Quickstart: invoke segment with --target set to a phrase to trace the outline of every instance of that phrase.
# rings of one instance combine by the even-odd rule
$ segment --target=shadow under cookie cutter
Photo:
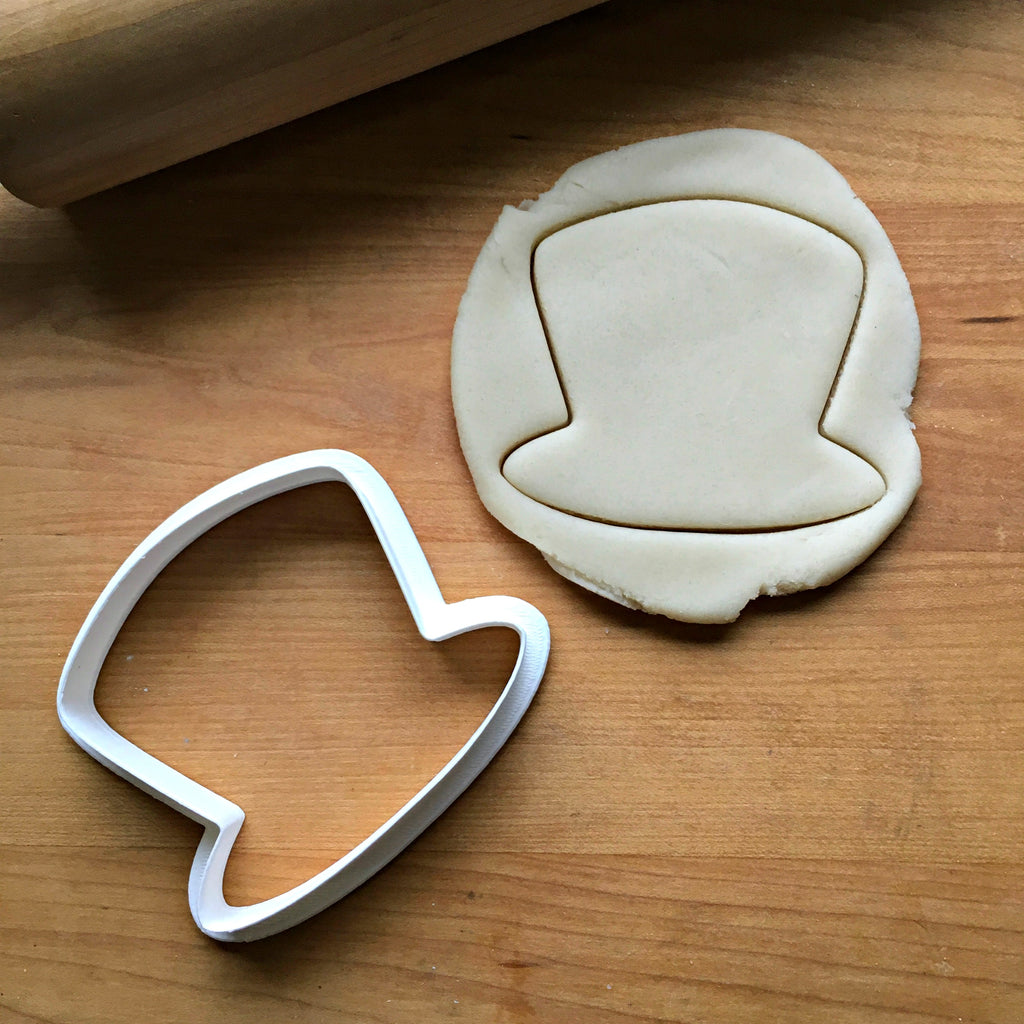
[[[108,584],[85,619],[68,656],[58,688],[57,707],[60,722],[76,743],[111,770],[204,826],[205,830],[193,862],[188,887],[191,912],[199,928],[210,937],[227,941],[249,941],[277,933],[318,913],[363,883],[403,850],[470,785],[510,736],[533,699],[546,666],[551,639],[544,615],[527,602],[508,596],[487,596],[446,604],[409,523],[388,484],[364,459],[342,450],[318,450],[277,459],[239,474],[203,493],[170,516],[135,549]],[[344,482],[355,492],[374,528],[423,638],[437,642],[474,629],[498,626],[513,628],[521,640],[516,664],[498,700],[468,741],[422,790],[370,836],[329,867],[281,895],[247,906],[228,905],[223,894],[224,873],[229,854],[244,821],[244,810],[138,748],[113,729],[98,713],[94,699],[95,685],[109,649],[132,608],[164,567],[192,541],[231,515],[272,496],[309,484],[332,481]]]

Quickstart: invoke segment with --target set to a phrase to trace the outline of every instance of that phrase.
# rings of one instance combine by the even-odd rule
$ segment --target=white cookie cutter
[[[410,525],[388,484],[366,461],[344,450],[318,450],[282,458],[246,471],[208,490],[169,517],[125,561],[92,607],[69,653],[59,685],[56,707],[63,727],[79,745],[109,769],[206,827],[190,872],[189,903],[197,926],[209,936],[226,941],[248,941],[277,933],[316,914],[370,878],[431,824],[473,781],[513,732],[534,696],[546,666],[550,643],[548,624],[536,607],[514,597],[490,596],[446,604]],[[226,862],[244,820],[244,810],[148,754],[116,732],[98,713],[94,700],[95,683],[110,646],[136,602],[163,568],[192,541],[227,517],[266,498],[304,485],[329,481],[345,482],[359,498],[385,551],[421,635],[435,642],[478,628],[502,626],[516,630],[521,642],[515,667],[498,700],[468,741],[425,787],[377,831],[324,871],[279,896],[249,906],[229,906],[222,895]]]

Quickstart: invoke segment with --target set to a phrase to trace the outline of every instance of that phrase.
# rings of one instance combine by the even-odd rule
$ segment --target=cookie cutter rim
[[[197,926],[207,935],[223,941],[249,941],[274,934],[311,917],[351,892],[387,864],[446,810],[483,770],[515,729],[535,695],[547,664],[551,637],[546,619],[535,607],[518,598],[492,595],[446,604],[414,532],[390,487],[370,464],[351,452],[326,448],[284,457],[238,474],[204,492],[167,518],[127,557],[90,610],[68,654],[57,692],[57,711],[62,726],[79,746],[121,777],[205,827],[191,867],[188,888],[190,909]],[[280,895],[244,907],[227,904],[223,894],[224,869],[245,817],[243,809],[142,750],[113,729],[95,709],[95,686],[110,647],[135,604],[165,566],[194,540],[230,516],[265,499],[309,484],[332,481],[346,483],[358,497],[382,546],[420,634],[429,641],[441,641],[475,629],[496,626],[513,628],[519,636],[518,659],[499,697],[478,728],[448,763],[407,803],[372,834],[324,870]]]

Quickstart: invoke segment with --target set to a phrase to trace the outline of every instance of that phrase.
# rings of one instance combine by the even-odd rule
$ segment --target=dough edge
[[[824,586],[844,575],[872,553],[903,518],[920,486],[920,456],[908,414],[921,349],[918,322],[907,280],[883,228],[826,159],[797,141],[769,132],[724,128],[641,142],[590,158],[568,169],[548,192],[521,207],[506,207],[478,257],[459,308],[452,346],[452,394],[460,442],[482,502],[501,523],[537,548],[552,567],[564,577],[617,603],[686,621],[710,623],[732,622],[752,598]],[[868,459],[886,478],[886,494],[873,506],[836,521],[764,533],[721,533],[630,528],[580,519],[535,502],[515,489],[499,472],[505,454],[528,436],[564,425],[568,416],[533,295],[530,271],[533,250],[544,237],[574,222],[629,206],[684,198],[722,198],[761,203],[810,220],[843,238],[859,252],[867,270],[860,312],[823,424],[829,434]],[[506,420],[493,414],[505,405]]]

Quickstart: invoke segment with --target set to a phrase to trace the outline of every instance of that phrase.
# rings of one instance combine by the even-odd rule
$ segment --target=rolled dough
[[[480,496],[495,518],[532,544],[565,577],[623,604],[699,623],[731,621],[752,597],[827,585],[867,557],[901,520],[921,483],[919,455],[907,414],[920,356],[918,324],[909,286],[883,229],[834,168],[796,141],[763,132],[723,129],[641,143],[579,163],[535,202],[504,211],[475,265],[455,325],[452,356],[453,399],[461,444]]]

